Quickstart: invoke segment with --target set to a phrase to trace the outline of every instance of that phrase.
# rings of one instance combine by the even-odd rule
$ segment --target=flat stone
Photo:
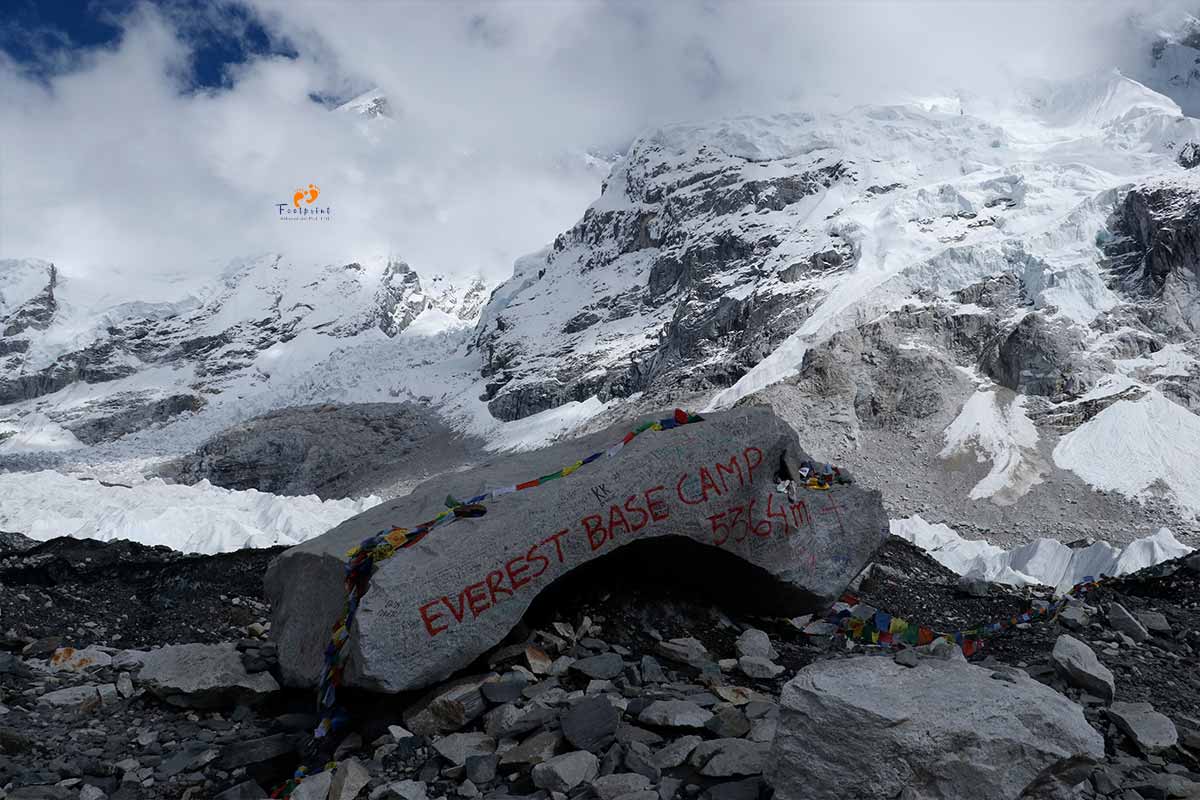
[[[741,656],[738,661],[738,666],[741,672],[749,677],[759,679],[773,679],[784,671],[784,667],[776,664],[765,658],[748,656]]]
[[[612,458],[600,458],[580,468],[578,474],[486,500],[486,515],[457,521],[454,536],[435,533],[378,566],[361,601],[348,647],[347,686],[391,693],[429,686],[468,665],[503,641],[542,590],[569,572],[626,546],[659,539],[665,548],[684,537],[735,556],[737,567],[781,616],[792,616],[825,608],[837,598],[887,537],[887,518],[879,492],[845,484],[810,497],[811,520],[800,527],[761,513],[754,536],[745,537],[715,516],[738,506],[766,510],[769,495],[778,506],[773,477],[780,463],[797,472],[801,461],[808,460],[791,425],[765,406],[741,406],[679,429],[641,433]],[[340,616],[344,602],[345,551],[378,532],[427,520],[444,511],[446,494],[464,498],[554,472],[622,439],[630,425],[626,424],[536,451],[506,455],[476,470],[441,474],[406,496],[384,502],[279,555],[264,577],[284,683],[309,688],[319,681],[329,630]],[[624,502],[598,508],[592,488],[599,485]]]
[[[464,766],[467,758],[474,755],[482,755],[495,754],[497,747],[496,739],[482,733],[454,733],[434,741],[433,747],[436,752],[456,766]]]
[[[1095,654],[1087,644],[1064,633],[1057,638],[1051,657],[1056,667],[1072,684],[1108,701],[1112,700],[1115,695],[1115,682],[1112,672],[1099,661]]]
[[[1060,611],[1056,618],[1059,623],[1071,630],[1081,630],[1085,628],[1090,624],[1092,616],[1082,605],[1070,605]]]
[[[640,664],[641,674],[643,682],[648,683],[663,683],[668,680],[659,662],[652,656],[647,655],[642,657]]]
[[[239,653],[232,642],[213,645],[199,644],[172,645],[145,653],[137,681],[162,700],[172,705],[187,708],[209,709],[252,703],[280,689],[270,673],[249,674],[245,669]]]
[[[563,741],[562,735],[557,731],[542,731],[528,737],[517,746],[503,753],[500,759],[500,767],[505,768],[516,766],[534,765],[547,761],[554,756]]]
[[[714,714],[695,703],[681,700],[659,700],[653,702],[639,714],[638,721],[644,724],[662,727],[702,730]]]
[[[892,659],[898,664],[910,668],[914,668],[918,666],[919,662],[919,657],[913,648],[908,647],[897,651]]]
[[[1108,715],[1125,734],[1131,738],[1140,750],[1148,755],[1158,754],[1175,746],[1178,742],[1178,732],[1172,720],[1156,711],[1151,704],[1143,702],[1130,703],[1124,702],[1113,702],[1107,710]]]
[[[733,781],[728,781],[715,784],[706,789],[700,796],[700,800],[757,800],[762,790],[763,779],[756,777]]]
[[[98,689],[95,685],[79,685],[65,688],[49,692],[37,698],[39,704],[61,707],[76,706],[88,701],[98,701],[100,697]]]
[[[654,764],[653,753],[648,745],[638,742],[632,742],[624,747],[624,765],[627,771],[643,775],[653,784],[659,782],[662,776],[662,770]]]
[[[108,654],[97,649],[88,648],[84,649],[77,649],[69,647],[63,647],[53,651],[48,660],[48,666],[52,672],[64,671],[71,672],[81,672],[88,669],[109,666],[112,662],[112,657]]]
[[[487,706],[481,691],[482,686],[496,677],[494,672],[477,675],[461,677],[442,684],[424,695],[419,701],[404,712],[404,724],[415,734],[429,736],[456,731],[486,712]]]
[[[605,653],[577,660],[571,664],[570,669],[581,673],[592,679],[607,680],[618,676],[623,672],[624,666],[622,658],[617,653]]]
[[[485,682],[481,686],[482,695],[491,703],[500,704],[515,702],[521,699],[523,690],[529,685],[529,680],[522,674],[515,672],[509,672],[498,680]]]
[[[620,713],[605,696],[592,696],[576,702],[559,717],[564,737],[577,749],[598,753],[605,749],[614,741],[620,720]]]
[[[698,768],[703,776],[716,778],[755,775],[762,773],[764,762],[769,749],[769,745],[738,738],[723,738],[700,743],[693,751],[689,758],[691,765]]]
[[[614,800],[618,797],[647,789],[651,782],[642,774],[632,773],[615,773],[596,778],[591,784],[591,789],[600,800]]]
[[[868,656],[817,662],[801,670],[784,688],[776,734],[764,773],[778,800],[841,800],[845,798],[896,797],[904,787],[915,797],[946,798],[1016,798],[1045,770],[1071,758],[1103,760],[1105,740],[1086,720],[1082,708],[1060,693],[1023,675],[1013,683],[991,679],[991,671],[960,661],[924,660],[915,670],[898,665],[893,660]]]
[[[221,769],[231,771],[238,768],[256,764],[261,764],[292,753],[294,749],[291,737],[286,734],[276,734],[270,736],[240,741],[226,747],[218,763]]]
[[[697,667],[701,667],[709,663],[711,659],[705,646],[697,639],[690,637],[683,637],[655,643],[655,649],[659,654],[671,660]]]
[[[1130,637],[1135,642],[1142,642],[1150,638],[1150,634],[1142,624],[1121,604],[1114,602],[1109,604],[1108,613],[1108,621],[1112,628]]]
[[[1140,611],[1136,615],[1139,622],[1150,632],[1155,633],[1169,635],[1174,631],[1165,615],[1160,612],[1154,611]]]
[[[576,751],[555,757],[533,767],[532,774],[533,784],[539,788],[566,793],[582,783],[593,780],[597,776],[599,769],[599,761],[595,755],[586,751]]]
[[[557,711],[540,701],[536,701],[523,707],[511,704],[498,707],[487,715],[486,732],[497,739],[515,737],[544,726],[558,716]]]

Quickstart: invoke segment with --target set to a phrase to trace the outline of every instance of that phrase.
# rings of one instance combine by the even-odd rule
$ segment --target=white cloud
[[[422,270],[504,277],[516,256],[538,248],[576,220],[598,191],[600,177],[584,165],[584,150],[620,150],[645,127],[676,120],[834,103],[876,102],[939,92],[988,93],[1021,74],[1063,75],[1117,64],[1139,30],[1125,23],[1131,9],[1162,15],[1175,9],[1171,3],[792,3],[366,3],[355,5],[254,0],[268,30],[295,43],[300,57],[259,59],[237,68],[231,91],[181,94],[177,79],[190,54],[176,32],[180,20],[144,7],[128,18],[120,47],[90,55],[80,68],[52,79],[49,88],[27,81],[12,64],[0,62],[0,257],[46,257],[69,271],[209,275],[230,257],[275,250],[338,262],[389,251]],[[381,86],[391,99],[396,121],[364,135],[358,120],[314,105],[308,95],[368,82]],[[336,218],[330,223],[279,223],[273,206],[310,181],[319,185]]]

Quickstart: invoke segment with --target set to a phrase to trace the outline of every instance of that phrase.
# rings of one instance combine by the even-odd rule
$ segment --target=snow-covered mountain
[[[219,458],[256,459],[252,416],[298,406],[409,401],[487,448],[526,447],[669,405],[716,409],[740,402],[770,403],[796,426],[810,450],[842,463],[884,491],[893,517],[922,516],[1012,546],[1049,534],[1066,540],[1092,535],[1122,543],[1168,526],[1182,541],[1198,534],[1200,441],[1200,124],[1169,97],[1115,71],[1079,79],[1036,83],[1004,102],[933,97],[905,105],[859,107],[836,114],[792,113],[669,126],[643,134],[614,165],[599,198],[549,246],[516,262],[512,277],[494,290],[421,275],[390,259],[334,265],[294,264],[270,256],[232,264],[222,280],[168,301],[100,303],[75,291],[83,282],[43,261],[4,262],[0,282],[0,403],[7,465],[143,472],[232,430],[177,473],[197,480]],[[380,94],[369,93],[343,107],[377,123]],[[474,450],[444,451],[438,469],[463,467]]]

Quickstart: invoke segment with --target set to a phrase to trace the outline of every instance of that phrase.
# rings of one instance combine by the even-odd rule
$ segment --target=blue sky
[[[286,38],[269,33],[253,8],[242,3],[211,0],[154,0],[144,3],[133,0],[7,0],[5,18],[0,24],[0,47],[26,75],[42,81],[85,65],[88,54],[98,49],[120,48],[127,18],[141,5],[152,6],[173,23],[176,34],[190,52],[187,68],[175,76],[181,91],[228,89],[233,85],[229,67],[242,64],[257,56],[272,55],[295,57],[298,53]]]

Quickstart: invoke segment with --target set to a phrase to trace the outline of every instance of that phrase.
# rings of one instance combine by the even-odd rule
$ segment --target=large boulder
[[[419,543],[380,563],[359,606],[350,639],[345,680],[352,686],[390,693],[427,686],[467,665],[506,636],[539,593],[572,570],[624,548],[649,542],[704,553],[726,570],[714,578],[727,585],[752,586],[755,598],[769,599],[778,614],[793,615],[823,608],[839,595],[887,536],[887,520],[879,492],[841,483],[826,491],[793,489],[791,496],[776,485],[782,471],[796,476],[804,459],[795,431],[766,407],[749,407],[710,415],[703,421],[668,430],[643,432],[618,452],[580,467],[575,474],[489,500],[486,515],[437,527]],[[279,556],[267,571],[266,586],[285,684],[308,687],[318,682],[329,632],[343,609],[345,552],[366,538],[393,526],[412,527],[444,511],[447,494],[462,499],[552,473],[620,441],[630,426],[622,426],[538,451],[502,457],[472,470],[438,477],[405,497],[384,503]],[[681,562],[660,560],[666,581]]]
[[[212,709],[254,702],[277,690],[279,686],[269,672],[248,673],[234,643],[207,644],[192,643],[168,646],[145,652],[137,681],[155,695],[170,704],[186,708]]]
[[[922,659],[914,669],[898,665],[892,659],[863,657],[816,663],[800,671],[784,688],[777,731],[765,774],[779,800],[816,800],[893,798],[906,786],[919,798],[1016,799],[1034,780],[1072,764],[1072,757],[1103,759],[1105,739],[1087,723],[1080,707],[1061,694],[1025,676],[1006,673],[1001,681],[989,670],[957,660]]]

